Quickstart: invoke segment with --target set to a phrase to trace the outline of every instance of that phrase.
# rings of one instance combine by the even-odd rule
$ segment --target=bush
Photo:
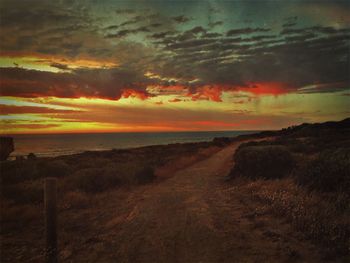
[[[235,165],[231,171],[230,176],[234,176],[239,175],[251,178],[253,179],[258,178],[272,179],[276,178],[280,178],[284,176],[290,172],[294,165],[294,161],[292,156],[286,147],[280,146],[244,146],[244,145],[238,149],[234,156]]]
[[[65,184],[66,188],[73,190],[73,189],[77,189],[81,190],[85,192],[91,192],[93,193],[102,192],[119,184],[120,184],[120,180],[117,175],[118,174],[111,169],[97,168],[93,168],[89,169],[83,169],[76,172],[72,176],[67,178]]]
[[[16,185],[12,185],[4,186],[1,189],[1,197],[4,198],[9,199],[13,201],[18,204],[37,204],[43,202],[43,188],[41,184],[39,183],[29,183],[31,184],[20,185],[20,184]]]
[[[71,168],[65,161],[61,160],[55,160],[51,161],[44,161],[38,164],[41,176],[44,177],[63,177],[69,175],[71,171]]]
[[[155,175],[154,170],[153,168],[149,166],[145,166],[140,170],[135,173],[135,178],[137,182],[137,183],[142,184],[149,183],[151,182],[155,179]]]
[[[315,160],[311,161],[303,168],[296,172],[297,181],[300,185],[304,185],[308,186],[311,190],[317,190],[327,192],[344,192],[350,195],[350,148],[343,148],[334,150],[322,152]]]
[[[21,182],[27,180],[31,180],[36,179],[40,177],[40,175],[38,172],[37,166],[36,162],[22,160],[20,161],[10,161],[1,163],[0,168],[1,183],[8,184]]]

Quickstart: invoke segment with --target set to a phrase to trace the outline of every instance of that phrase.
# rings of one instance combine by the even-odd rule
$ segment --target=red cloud
[[[292,91],[292,89],[287,85],[283,83],[273,82],[262,82],[260,83],[250,83],[245,86],[238,87],[237,90],[242,91],[249,92],[255,95],[280,95],[288,93]]]
[[[147,99],[149,96],[146,92],[130,89],[124,89],[122,93],[122,97],[127,98],[131,97],[132,98],[137,98],[143,100]]]
[[[217,85],[207,85],[197,89],[197,92],[194,94],[190,94],[190,97],[191,95],[193,101],[200,100],[209,100],[217,102],[222,102],[221,95],[222,95],[223,87],[221,87]]]

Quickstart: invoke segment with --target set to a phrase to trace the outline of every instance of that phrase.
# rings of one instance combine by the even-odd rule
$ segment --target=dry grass
[[[92,207],[102,194],[121,188],[128,189],[143,184],[150,183],[156,179],[154,168],[163,167],[168,174],[191,164],[212,154],[220,148],[210,143],[199,143],[197,144],[176,144],[164,146],[153,146],[134,149],[105,151],[101,152],[88,152],[75,155],[52,158],[37,158],[25,160],[1,162],[0,167],[0,193],[1,215],[0,224],[2,233],[12,234],[19,238],[18,233],[26,228],[31,230],[30,226],[41,227],[43,215],[43,187],[44,177],[53,176],[58,179],[58,189],[59,209],[67,213],[74,212],[78,214],[86,208]]]
[[[70,191],[65,194],[60,202],[60,207],[63,209],[79,209],[88,208],[90,204],[90,198],[86,193],[76,190],[74,191]]]
[[[349,253],[349,247],[350,225],[349,221],[350,213],[350,207],[347,197],[337,195],[335,201],[334,196],[322,194],[315,192],[310,192],[294,183],[293,179],[289,179],[273,180],[259,180],[249,183],[244,186],[244,190],[249,192],[253,199],[257,200],[266,205],[266,209],[281,217],[287,219],[298,230],[302,232],[309,238],[321,245],[331,254],[336,255],[343,255]]]
[[[331,256],[347,255],[349,251],[350,239],[350,205],[349,201],[350,195],[350,156],[349,133],[341,131],[327,131],[327,136],[320,135],[317,129],[306,138],[304,133],[300,135],[291,133],[287,136],[281,136],[274,140],[270,141],[249,142],[241,145],[234,155],[235,164],[232,168],[231,177],[236,179],[236,183],[240,180],[236,178],[240,176],[242,180],[246,182],[241,187],[250,194],[252,198],[262,203],[266,210],[270,210],[275,214],[288,220],[294,227],[320,246]]]
[[[1,234],[6,234],[8,233],[21,231],[24,228],[31,224],[36,222],[42,218],[42,208],[40,205],[26,204],[15,204],[12,200],[2,199],[0,202],[1,209],[0,216]]]

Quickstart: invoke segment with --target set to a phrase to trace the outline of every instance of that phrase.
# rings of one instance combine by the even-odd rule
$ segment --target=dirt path
[[[109,208],[117,211],[114,216],[99,217],[99,236],[91,241],[91,251],[76,251],[70,255],[67,261],[76,262],[83,258],[89,258],[89,262],[177,262],[181,263],[202,262],[320,262],[315,249],[293,232],[288,225],[268,215],[261,215],[257,218],[254,212],[254,205],[248,198],[239,195],[239,190],[232,194],[232,185],[230,189],[224,181],[224,177],[229,170],[233,154],[238,145],[232,145],[215,154],[209,158],[176,173],[173,177],[154,185],[149,185],[129,196],[126,205],[127,209],[119,211],[117,206]]]

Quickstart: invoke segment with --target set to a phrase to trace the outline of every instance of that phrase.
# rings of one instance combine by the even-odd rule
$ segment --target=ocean
[[[216,137],[232,137],[244,134],[256,133],[258,131],[209,131],[207,132],[173,132],[117,133],[105,133],[83,134],[59,134],[13,135],[15,146],[15,151],[10,155],[13,157],[15,156],[26,155],[32,152],[38,156],[55,156],[72,154],[87,151],[93,151],[131,148],[154,145],[162,145],[176,143],[199,142],[210,141]]]

